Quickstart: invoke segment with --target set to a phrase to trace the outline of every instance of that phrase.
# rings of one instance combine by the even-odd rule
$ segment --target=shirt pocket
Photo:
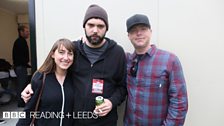
[[[154,91],[160,91],[166,89],[167,89],[167,81],[163,79],[159,78],[152,77],[148,78],[144,78],[137,80],[136,79],[135,86],[137,86],[139,88],[146,88],[143,90],[150,90],[152,89]]]
[[[142,78],[136,81],[139,81],[137,82],[136,83],[137,89],[141,92],[140,94],[144,97],[149,99],[150,101],[150,99],[158,103],[164,102],[163,100],[169,96],[167,96],[169,84],[167,77],[163,74],[158,74],[155,76],[156,75],[152,76],[145,76]]]

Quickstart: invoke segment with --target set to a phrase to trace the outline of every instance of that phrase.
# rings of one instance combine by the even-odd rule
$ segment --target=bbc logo
[[[11,112],[7,111],[4,111],[3,114],[3,118],[6,119],[25,119],[26,117],[26,113],[25,112],[15,111],[9,111]]]

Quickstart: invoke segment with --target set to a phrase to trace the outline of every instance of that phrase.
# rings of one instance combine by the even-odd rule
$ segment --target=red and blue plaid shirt
[[[178,58],[173,54],[156,48],[153,44],[149,51],[139,59],[135,53],[131,54],[127,54],[127,69],[128,73],[127,78],[127,84],[128,96],[127,105],[124,122],[124,126],[162,126],[160,125],[169,126],[183,126],[184,122],[188,108],[187,90],[183,73],[181,65]],[[137,65],[136,69],[138,69],[135,77],[132,73],[131,69],[135,66],[132,65]]]

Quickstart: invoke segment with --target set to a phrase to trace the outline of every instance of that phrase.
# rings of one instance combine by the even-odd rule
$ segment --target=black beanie
[[[87,21],[91,18],[98,18],[102,19],[105,23],[106,24],[106,28],[108,31],[108,19],[107,12],[101,7],[95,4],[93,4],[89,6],[86,12],[83,22],[83,28],[84,28]]]

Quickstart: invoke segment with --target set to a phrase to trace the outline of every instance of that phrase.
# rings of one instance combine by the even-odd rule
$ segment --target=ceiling
[[[28,14],[28,0],[0,0],[0,8],[4,9],[5,10],[9,11],[16,14]]]

